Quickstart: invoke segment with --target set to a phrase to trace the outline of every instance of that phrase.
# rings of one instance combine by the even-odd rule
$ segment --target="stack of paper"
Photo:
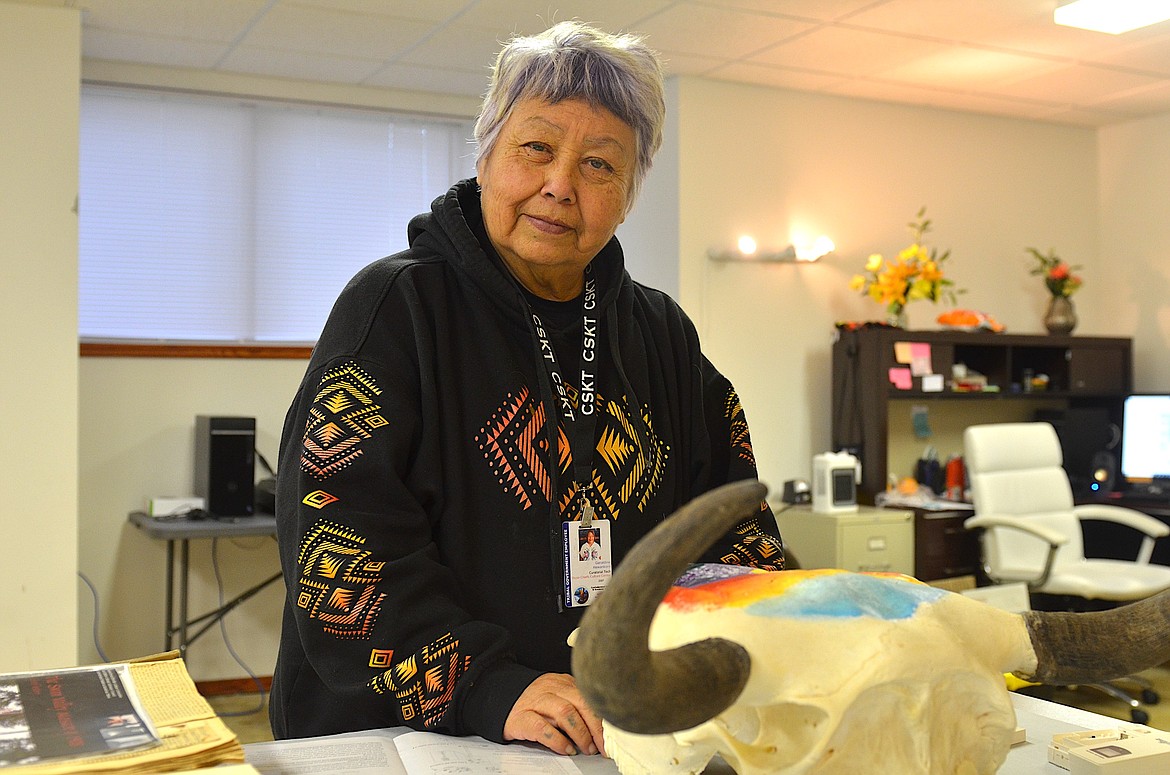
[[[177,651],[138,661],[58,670],[0,675],[0,768],[13,768],[16,772],[59,775],[70,773],[141,773],[186,770],[244,761],[244,751],[233,733],[198,692]]]

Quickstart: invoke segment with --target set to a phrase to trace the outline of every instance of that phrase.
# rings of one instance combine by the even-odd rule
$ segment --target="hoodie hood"
[[[483,222],[479,184],[474,177],[459,182],[431,203],[431,211],[414,217],[408,227],[408,241],[411,248],[431,251],[449,257],[453,266],[467,277],[502,314],[528,327],[528,306],[519,285],[508,271],[488,239]],[[598,287],[598,309],[601,314],[611,307],[623,284],[630,281],[625,272],[623,251],[616,237],[612,237],[592,261]]]

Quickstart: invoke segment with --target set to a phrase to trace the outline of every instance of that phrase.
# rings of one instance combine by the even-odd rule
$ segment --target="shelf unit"
[[[909,405],[925,405],[945,423],[949,415],[962,416],[959,425],[998,421],[1004,410],[1030,420],[1038,409],[1090,408],[1107,410],[1113,422],[1119,422],[1123,397],[1132,390],[1132,339],[1121,338],[1002,334],[950,331],[912,331],[885,326],[867,326],[852,330],[838,328],[832,350],[832,450],[854,453],[863,464],[859,500],[871,504],[876,493],[885,489],[890,467],[891,434],[914,438],[906,423],[892,430],[890,416],[903,417]],[[899,388],[890,380],[890,368],[909,367],[895,358],[898,343],[929,345],[931,373],[942,376],[943,390],[936,392],[923,391],[923,376],[914,376],[908,389]],[[998,386],[998,392],[954,392],[951,368],[958,363],[987,377],[988,384]],[[1048,374],[1048,387],[1042,391],[1024,391],[1025,374]]]

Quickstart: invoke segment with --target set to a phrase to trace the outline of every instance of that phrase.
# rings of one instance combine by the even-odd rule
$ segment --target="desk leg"
[[[179,625],[179,648],[181,656],[185,657],[188,644],[188,617],[189,565],[189,540],[183,538],[181,548],[181,563]]]
[[[167,540],[167,549],[165,593],[166,598],[165,621],[164,642],[165,646],[164,651],[170,651],[173,647],[174,619],[174,575],[175,557],[174,540]]]

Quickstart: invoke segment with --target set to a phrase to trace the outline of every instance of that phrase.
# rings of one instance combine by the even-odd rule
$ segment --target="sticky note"
[[[933,373],[931,361],[931,345],[928,343],[916,342],[911,344],[911,354],[910,363],[913,376],[924,376]]]
[[[890,367],[889,372],[889,381],[897,388],[903,390],[908,390],[912,388],[913,382],[913,378],[910,369],[905,367]]]
[[[921,388],[923,392],[942,392],[944,388],[944,384],[943,375],[939,374],[928,374],[922,376],[922,386]]]
[[[912,346],[910,342],[895,342],[894,346],[895,360],[898,363],[907,364],[911,363],[912,357]]]

